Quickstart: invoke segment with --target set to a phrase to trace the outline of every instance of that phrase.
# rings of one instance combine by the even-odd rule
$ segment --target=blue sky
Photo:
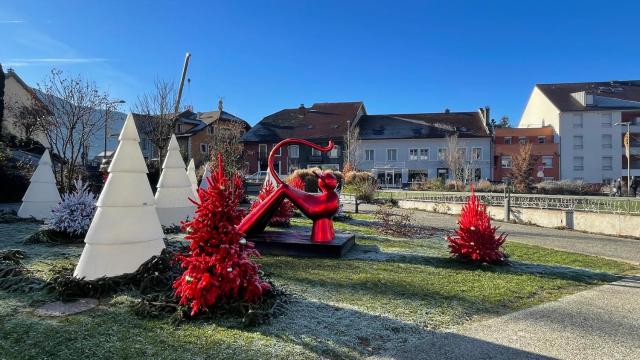
[[[185,88],[183,104],[191,104],[199,111],[214,110],[219,96],[224,98],[225,109],[253,123],[267,115],[284,108],[324,101],[364,101],[369,113],[439,112],[447,107],[455,111],[466,111],[489,105],[496,120],[505,114],[517,123],[534,83],[640,78],[637,16],[640,11],[640,1],[386,1],[172,1],[0,0],[0,62],[15,69],[28,84],[35,85],[53,67],[92,79],[114,97],[129,102],[120,109],[127,112],[139,94],[151,89],[155,76],[178,82],[185,51],[193,53],[188,75],[192,79],[190,88]]]

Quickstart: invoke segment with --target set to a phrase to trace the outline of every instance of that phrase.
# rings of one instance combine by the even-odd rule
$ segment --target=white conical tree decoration
[[[163,232],[156,212],[153,194],[147,176],[148,171],[139,144],[139,136],[133,118],[130,113],[126,120],[119,138],[119,145],[108,170],[109,176],[97,202],[97,211],[93,219],[85,239],[86,244],[74,273],[75,277],[90,280],[102,277],[115,276],[136,271],[140,265],[153,256],[160,254],[164,247]]]
[[[39,161],[38,165],[30,180],[30,184],[25,194],[22,199],[22,203],[18,212],[18,216],[25,218],[33,217],[40,220],[51,218],[51,211],[61,200],[59,192],[57,188],[52,166],[52,162],[48,150],[45,150]]]
[[[207,189],[208,187],[208,183],[206,180],[211,174],[209,167],[209,165],[211,164],[207,163],[205,164],[205,168],[202,179],[200,183],[200,188],[203,189]]]
[[[187,167],[187,174],[190,181],[191,182],[194,196],[194,199],[197,199],[197,192],[198,186],[196,172],[195,164],[193,158],[192,158],[189,163]]]
[[[183,221],[194,216],[195,206],[188,198],[195,199],[192,184],[185,169],[185,164],[180,153],[180,149],[174,134],[171,136],[165,160],[162,167],[162,173],[159,179],[155,197],[157,210],[161,224],[165,226],[172,226],[179,225]]]

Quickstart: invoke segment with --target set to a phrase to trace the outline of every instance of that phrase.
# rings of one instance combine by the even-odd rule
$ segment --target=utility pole
[[[620,123],[615,123],[615,125],[623,126],[627,127],[626,133],[624,138],[625,154],[627,158],[627,196],[631,196],[630,188],[631,182],[631,169],[630,164],[631,166],[630,155],[630,128],[631,122],[630,121],[626,122]]]

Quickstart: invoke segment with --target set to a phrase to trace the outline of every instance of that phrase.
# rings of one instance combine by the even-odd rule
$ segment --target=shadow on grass
[[[274,321],[271,325],[259,329],[263,334],[292,342],[324,358],[356,359],[371,356],[399,359],[478,359],[482,358],[501,359],[549,359],[548,357],[452,333],[438,332],[425,329],[417,325],[363,312],[353,309],[343,308],[320,302],[297,299],[290,304],[286,315]]]

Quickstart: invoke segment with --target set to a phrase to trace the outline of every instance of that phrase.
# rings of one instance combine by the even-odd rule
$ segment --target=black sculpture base
[[[323,257],[340,258],[350,250],[355,243],[355,234],[336,233],[335,238],[332,242],[324,243],[310,242],[310,232],[276,231],[266,231],[262,233],[248,238],[248,240],[252,241],[261,254],[268,255],[298,256],[305,257]]]

